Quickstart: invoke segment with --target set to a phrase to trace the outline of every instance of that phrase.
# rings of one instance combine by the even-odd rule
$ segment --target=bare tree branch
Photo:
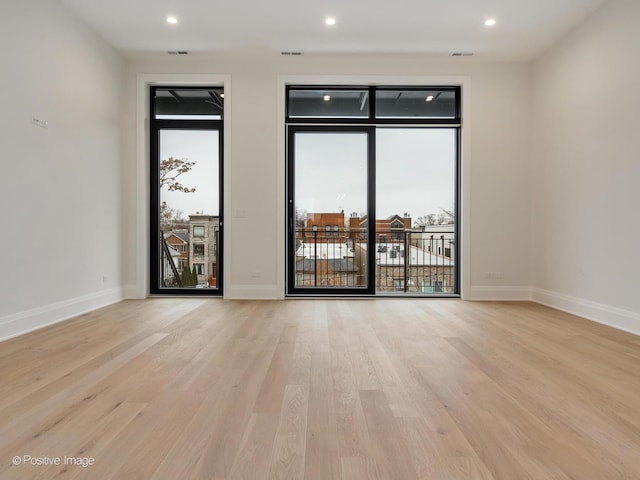
[[[196,191],[196,187],[187,187],[176,180],[181,175],[190,171],[196,163],[195,161],[191,162],[186,159],[179,159],[171,157],[161,161],[159,171],[160,169],[160,187],[167,186],[169,191],[180,191],[186,193],[191,193]]]

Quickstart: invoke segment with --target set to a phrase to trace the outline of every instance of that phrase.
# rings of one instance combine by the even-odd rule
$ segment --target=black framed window
[[[306,88],[304,89],[290,89],[288,97],[288,117],[298,119],[336,118],[345,119],[366,119],[370,116],[369,90],[361,88],[357,89],[341,88]]]
[[[367,124],[379,125],[384,124],[449,124],[456,125],[461,123],[460,87],[454,86],[404,87],[370,86],[366,87],[308,86],[288,86],[286,93],[286,122],[294,124],[298,123]]]
[[[154,111],[152,117],[155,120],[222,120],[224,109],[224,93],[222,88],[203,88],[199,87],[195,88],[177,87],[157,87],[153,89],[153,105]]]
[[[224,90],[219,87],[191,87],[151,86],[150,92],[150,293],[155,294],[222,295],[222,269],[223,155]]]
[[[376,90],[376,103],[375,110],[377,119],[407,119],[454,120],[458,117],[457,91],[453,89],[380,89]]]
[[[288,243],[287,248],[287,294],[292,295],[366,295],[370,294],[460,296],[459,258],[461,117],[461,89],[457,86],[374,86],[290,85],[286,90]],[[363,198],[363,189],[356,187],[363,178],[367,182],[368,204],[356,205],[352,198]],[[368,148],[356,147],[358,132],[366,133]],[[366,163],[356,163],[366,151]]]

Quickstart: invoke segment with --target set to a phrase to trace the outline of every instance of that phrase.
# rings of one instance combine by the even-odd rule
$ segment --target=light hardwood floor
[[[640,338],[531,303],[473,303],[451,300],[418,300],[412,299],[245,301],[164,298],[121,303],[0,344],[0,478],[4,479],[247,479],[548,480],[640,480]],[[66,456],[95,460],[93,466],[29,464]],[[12,465],[14,456],[24,464]]]

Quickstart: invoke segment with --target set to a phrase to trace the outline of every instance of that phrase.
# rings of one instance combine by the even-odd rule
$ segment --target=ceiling
[[[252,50],[347,53],[411,53],[447,55],[453,52],[473,52],[474,56],[494,60],[533,60],[607,0],[395,0],[330,0],[322,2],[306,0],[238,0],[221,2],[209,0],[60,0],[110,43],[125,54],[182,50],[193,52]],[[483,21],[492,16],[498,21],[494,27],[486,27]],[[165,22],[168,15],[175,15],[179,21],[175,26]],[[323,22],[328,15],[336,18],[336,25],[328,26]]]

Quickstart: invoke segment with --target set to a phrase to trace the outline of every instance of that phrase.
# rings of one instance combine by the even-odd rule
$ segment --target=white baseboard
[[[468,294],[466,292],[463,297],[465,300],[478,301],[528,301],[532,299],[532,291],[530,287],[524,286],[470,286]]]
[[[631,333],[636,335],[640,335],[640,313],[634,312],[616,307],[542,289],[534,288],[532,297],[534,301],[543,305],[575,315]]]
[[[251,300],[249,299],[264,300],[283,299],[284,297],[282,292],[278,285],[232,285],[224,288],[223,295],[225,299],[244,299]]]
[[[120,286],[107,290],[101,291],[86,295],[5,316],[0,318],[0,342],[65,320],[120,301],[124,299],[123,290]]]

